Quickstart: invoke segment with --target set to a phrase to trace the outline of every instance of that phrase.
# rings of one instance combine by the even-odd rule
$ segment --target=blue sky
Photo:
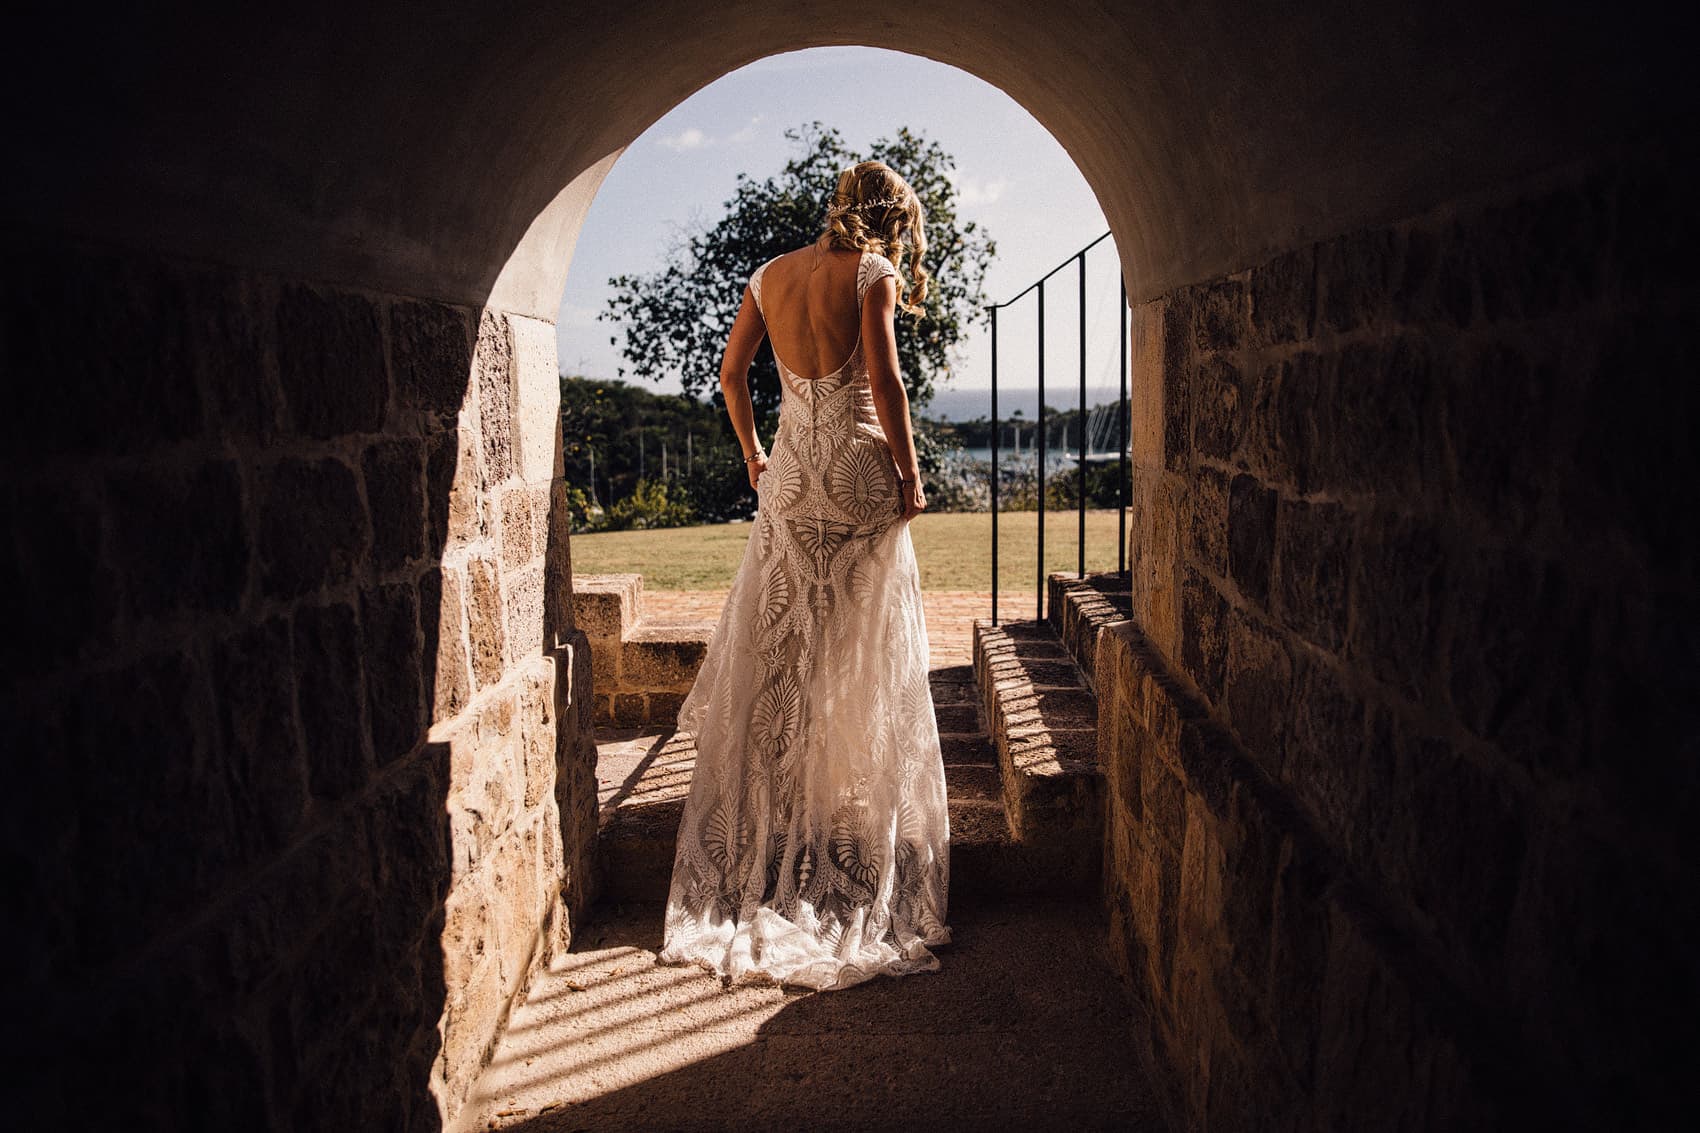
[[[834,47],[771,56],[727,75],[682,102],[637,139],[618,160],[593,202],[579,240],[558,317],[562,369],[603,378],[616,377],[623,331],[594,316],[607,305],[609,276],[654,271],[683,232],[697,230],[719,217],[741,170],[760,178],[776,172],[798,149],[782,132],[816,119],[838,129],[854,152],[905,125],[937,141],[955,158],[962,217],[980,222],[997,242],[997,255],[988,273],[987,291],[992,301],[1004,301],[1108,228],[1095,197],[1062,147],[1031,115],[999,89],[965,72],[917,56],[869,48]],[[1111,240],[1103,242],[1088,257],[1088,385],[1113,386],[1116,380],[1116,261]],[[1050,393],[1056,385],[1072,391],[1079,382],[1077,279],[1072,267],[1047,286],[1047,403],[1068,404],[1073,397]],[[1033,385],[1036,366],[1033,297],[999,315],[1000,389]],[[989,351],[983,326],[974,326],[939,390],[983,390],[989,387]],[[647,388],[677,392],[679,384],[671,380]],[[961,406],[969,394],[939,399]]]

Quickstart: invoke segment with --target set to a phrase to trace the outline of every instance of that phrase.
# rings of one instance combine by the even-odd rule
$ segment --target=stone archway
[[[51,166],[10,190],[16,215],[59,218],[75,231],[271,271],[548,317],[597,167],[689,93],[753,59],[805,47],[854,44],[917,53],[974,74],[1008,92],[1061,141],[1099,198],[1118,240],[1134,301],[1245,266],[1300,241],[1392,219],[1578,156],[1580,134],[1597,147],[1655,131],[1678,115],[1638,73],[1617,69],[1618,54],[1657,58],[1639,47],[1603,45],[1586,17],[1557,17],[1535,30],[1475,6],[1408,17],[1136,6],[1119,15],[1068,2],[1033,11],[1010,1],[964,9],[946,0],[843,9],[815,0],[777,21],[758,5],[723,5],[711,19],[663,2],[638,9],[607,2],[396,19],[380,6],[357,20],[336,20],[329,5],[260,28],[229,12],[181,29],[116,17],[102,36],[81,35],[90,80],[49,123],[78,127],[79,146],[56,147],[53,129],[37,129],[30,141]],[[122,94],[132,101],[104,118],[83,112]],[[107,40],[138,46],[120,61],[100,55]],[[73,36],[43,31],[47,50]],[[565,201],[549,203],[589,172]]]
[[[1629,943],[1649,940],[1679,973],[1681,928],[1652,916],[1674,851],[1619,831],[1680,828],[1693,806],[1668,720],[1655,714],[1675,644],[1650,628],[1649,594],[1693,595],[1689,537],[1669,528],[1663,484],[1686,481],[1688,403],[1656,422],[1658,444],[1604,393],[1608,369],[1655,401],[1682,296],[1681,124],[1692,108],[1668,29],[1599,12],[1551,14],[1535,27],[1488,9],[1246,11],[1242,5],[803,4],[779,19],[771,5],[515,3],[452,12],[310,4],[268,17],[125,13],[88,27],[39,21],[9,79],[61,96],[26,127],[8,183],[7,371],[30,376],[13,419],[13,585],[33,598],[17,629],[14,708],[42,811],[8,843],[42,915],[20,963],[46,1098],[91,1060],[115,1067],[113,1108],[131,1125],[367,1125],[380,1114],[429,1127],[480,1059],[563,891],[582,902],[585,782],[564,527],[549,502],[552,357],[544,332],[586,204],[618,150],[690,91],[764,54],[839,43],[919,52],[999,85],[1055,134],[1104,204],[1147,335],[1136,380],[1149,511],[1134,533],[1152,584],[1139,599],[1151,638],[1244,752],[1140,783],[1200,821],[1121,848],[1149,868],[1111,892],[1120,938],[1144,970],[1196,1114],[1264,1099],[1309,1112],[1369,1113],[1327,1045],[1355,1026],[1318,987],[1384,970],[1360,925],[1316,943],[1343,887],[1375,893],[1404,954],[1439,957],[1393,994],[1465,1005],[1408,1025],[1438,1038],[1404,1088],[1470,1110],[1499,1075],[1577,1076],[1563,1104],[1601,1113],[1617,1078],[1658,1085],[1610,994],[1570,1003],[1563,992],[1590,964],[1616,971],[1617,1003],[1644,989]],[[1281,665],[1331,647],[1327,620],[1283,610],[1284,563],[1324,573],[1342,541],[1311,481],[1408,440],[1368,408],[1340,418],[1306,415],[1363,375],[1407,374],[1445,422],[1541,419],[1572,470],[1543,488],[1526,468],[1553,454],[1455,430],[1437,450],[1458,498],[1386,490],[1350,529],[1352,579],[1393,572],[1398,607],[1350,617],[1326,692],[1299,695]],[[1438,873],[1367,848],[1379,796],[1471,816]],[[1592,705],[1582,731],[1599,738],[1630,720],[1659,791],[1594,746],[1553,757],[1530,700]],[[1378,796],[1355,771],[1372,748],[1320,707],[1340,704],[1401,751],[1451,743],[1439,771]],[[1201,440],[1191,407],[1207,403],[1300,453],[1281,476]],[[1544,668],[1531,693],[1470,676],[1472,634],[1515,662],[1614,642],[1595,666]],[[1491,523],[1527,515],[1504,499],[1543,491],[1544,542],[1519,559]],[[1190,953],[1179,979],[1172,945],[1183,925],[1212,935],[1270,924],[1261,969],[1256,943]],[[1530,1052],[1509,1068],[1455,1037],[1477,1015]],[[1418,376],[1371,343],[1390,327],[1445,356]],[[1259,979],[1278,990],[1249,1017],[1224,1013],[1222,999]],[[1206,850],[1232,884],[1197,891],[1180,866]],[[1519,872],[1477,882],[1475,853],[1504,845]],[[1587,923],[1587,949],[1546,946],[1554,923]],[[1317,837],[1337,875],[1288,868]],[[1573,334],[1594,371],[1549,367]],[[1581,831],[1556,817],[1574,797],[1594,800]],[[1621,603],[1594,603],[1606,574],[1630,584]],[[1492,388],[1444,379],[1467,359]],[[1275,402],[1240,367],[1277,372]],[[1132,767],[1143,742],[1131,722],[1120,739]],[[1536,816],[1506,844],[1504,813]],[[1388,520],[1422,500],[1426,526]],[[1575,541],[1554,514],[1594,520]]]

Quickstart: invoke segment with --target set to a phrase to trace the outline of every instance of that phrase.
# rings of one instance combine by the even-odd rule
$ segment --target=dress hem
[[[718,977],[724,988],[748,986],[774,986],[782,988],[803,988],[815,991],[843,990],[882,976],[897,978],[941,970],[940,959],[929,950],[949,946],[952,942],[952,930],[946,926],[926,937],[913,940],[909,947],[921,949],[922,956],[900,955],[883,963],[869,967],[852,963],[841,964],[834,970],[825,960],[809,963],[794,971],[779,975],[758,966],[745,970],[734,978],[700,950],[668,945],[656,954],[655,962],[658,966],[673,967],[697,966]],[[824,970],[834,972],[836,978],[826,983],[808,979],[809,973]],[[854,978],[844,980],[845,973],[854,973]]]

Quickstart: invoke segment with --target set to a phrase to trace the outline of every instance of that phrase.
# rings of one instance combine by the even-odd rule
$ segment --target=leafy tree
[[[637,482],[632,492],[608,508],[598,529],[615,531],[636,528],[673,527],[691,524],[695,519],[695,514],[682,490],[657,480],[642,479]]]
[[[676,373],[689,396],[708,395],[716,409],[725,409],[717,378],[724,344],[750,274],[764,261],[815,240],[839,173],[863,158],[850,152],[838,131],[817,122],[784,132],[801,150],[778,175],[759,181],[741,172],[723,218],[672,248],[667,264],[655,274],[616,276],[609,281],[616,292],[599,318],[625,324],[624,356],[638,377],[655,381]],[[950,373],[952,352],[974,320],[985,317],[984,276],[996,247],[974,221],[958,221],[956,193],[947,176],[955,162],[938,144],[900,126],[894,139],[876,140],[867,157],[882,160],[906,179],[924,204],[928,243],[925,263],[932,276],[922,319],[898,314],[896,332],[901,373],[913,406],[924,406],[932,396],[935,380]],[[770,343],[764,342],[752,366],[750,384],[759,432],[771,437],[780,403],[780,382]]]

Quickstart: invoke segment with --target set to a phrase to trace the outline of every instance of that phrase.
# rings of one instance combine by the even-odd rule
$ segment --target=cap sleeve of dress
[[[748,285],[759,310],[761,303],[761,278],[770,260],[757,267],[750,277]]]
[[[898,273],[891,261],[881,253],[864,253],[859,270],[857,297],[859,304],[868,289],[874,282],[887,276],[894,276]]]

